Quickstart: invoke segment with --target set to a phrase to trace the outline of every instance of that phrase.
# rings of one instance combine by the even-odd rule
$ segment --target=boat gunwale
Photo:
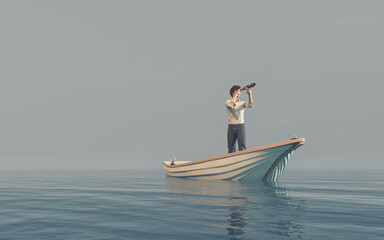
[[[293,139],[277,143],[252,148],[241,151],[239,151],[232,153],[222,155],[204,159],[182,163],[174,165],[167,164],[164,160],[163,163],[166,167],[171,168],[175,168],[183,166],[187,166],[202,163],[216,160],[235,156],[250,153],[269,149],[297,143],[298,145],[302,145],[306,142],[304,138],[296,138],[294,139]]]

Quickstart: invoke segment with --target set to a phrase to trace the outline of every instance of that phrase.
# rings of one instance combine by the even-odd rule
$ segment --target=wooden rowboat
[[[179,178],[210,179],[215,179],[241,181],[264,181],[275,182],[278,178],[285,168],[294,150],[306,143],[304,138],[294,138],[290,140],[264,146],[252,148],[237,152],[195,161],[165,161],[163,162],[166,175]]]

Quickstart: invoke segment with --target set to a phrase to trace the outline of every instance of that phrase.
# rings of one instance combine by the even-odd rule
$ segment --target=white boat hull
[[[304,144],[305,140],[304,138],[297,138],[291,140],[269,145],[245,150],[229,154],[201,160],[185,162],[179,161],[174,162],[175,165],[171,165],[171,161],[163,161],[165,174],[171,177],[203,179],[215,179],[241,181],[268,181],[272,182],[277,181],[278,178],[284,170],[294,150]]]

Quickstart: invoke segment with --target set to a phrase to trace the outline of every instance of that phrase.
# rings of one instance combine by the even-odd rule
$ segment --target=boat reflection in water
[[[166,177],[165,184],[168,199],[174,202],[171,204],[180,211],[183,207],[189,215],[185,223],[198,229],[192,230],[206,234],[213,233],[217,234],[217,228],[226,229],[227,233],[231,239],[237,239],[263,237],[273,237],[274,235],[296,237],[303,237],[304,231],[303,215],[305,211],[305,202],[297,198],[289,196],[289,190],[285,187],[276,183],[266,183],[262,182],[255,184],[248,184],[240,182],[217,180],[195,180]],[[199,223],[197,227],[195,222]]]

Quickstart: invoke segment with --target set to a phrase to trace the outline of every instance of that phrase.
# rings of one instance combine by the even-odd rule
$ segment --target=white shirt
[[[226,105],[229,118],[229,124],[243,124],[244,122],[244,112],[245,108],[251,108],[253,104],[248,104],[248,102],[242,101],[237,102],[235,103],[231,100],[226,100],[225,103]]]

